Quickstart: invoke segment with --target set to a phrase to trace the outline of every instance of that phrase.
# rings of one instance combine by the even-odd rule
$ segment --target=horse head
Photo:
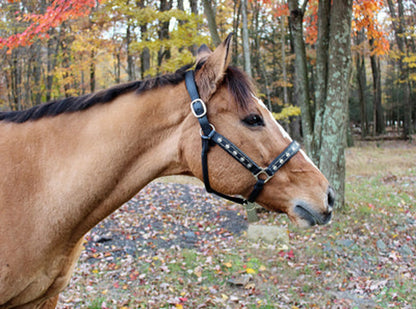
[[[229,66],[231,54],[231,34],[213,53],[205,45],[200,48],[198,53],[194,80],[212,129],[228,139],[235,146],[260,167],[268,167],[293,141],[276,120],[261,100],[256,97],[254,88],[248,76],[240,70]],[[296,152],[271,178],[264,172],[254,177],[252,172],[247,169],[247,165],[239,164],[238,159],[245,160],[229,153],[220,147],[210,147],[207,159],[210,186],[221,194],[238,195],[248,198],[259,179],[267,181],[256,198],[257,203],[269,210],[286,213],[296,225],[305,227],[317,224],[326,224],[331,220],[334,201],[334,192],[325,177],[302,150]],[[201,166],[201,135],[205,136],[194,116],[190,113],[181,139],[182,152],[191,173],[202,180],[204,177]]]

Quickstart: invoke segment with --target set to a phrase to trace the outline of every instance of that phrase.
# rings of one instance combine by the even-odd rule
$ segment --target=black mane
[[[185,72],[194,65],[190,64],[179,69],[174,73],[165,75],[151,79],[140,81],[135,81],[117,85],[108,89],[99,91],[95,93],[74,97],[69,97],[64,99],[52,101],[44,104],[38,105],[23,111],[0,112],[0,121],[4,121],[16,123],[22,123],[46,117],[51,117],[66,113],[71,113],[85,110],[95,105],[109,103],[119,96],[134,91],[138,93],[167,85],[176,85],[183,81],[185,76]],[[246,108],[252,99],[253,87],[247,76],[240,70],[229,66],[225,75],[224,81],[227,85],[235,100],[241,107]]]

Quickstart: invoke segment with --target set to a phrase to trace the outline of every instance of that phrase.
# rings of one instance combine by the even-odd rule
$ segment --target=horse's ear
[[[205,61],[212,53],[212,52],[208,46],[204,44],[202,45],[201,45],[197,52],[197,57],[196,62],[197,64],[201,62],[201,61]]]
[[[214,52],[211,52],[207,57],[206,53],[206,49],[204,48],[205,57],[206,60],[202,67],[196,72],[195,79],[201,99],[206,102],[216,91],[218,86],[223,79],[224,74],[230,62],[231,58],[231,52],[232,32],[217,48]]]

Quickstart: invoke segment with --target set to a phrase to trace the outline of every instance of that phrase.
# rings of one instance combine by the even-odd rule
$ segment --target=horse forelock
[[[224,78],[224,83],[225,83],[238,106],[244,110],[247,110],[250,105],[253,104],[253,95],[255,92],[254,86],[249,77],[241,70],[235,67],[229,66],[226,71]]]

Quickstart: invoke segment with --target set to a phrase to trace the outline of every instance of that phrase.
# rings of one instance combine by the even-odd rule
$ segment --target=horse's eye
[[[253,126],[264,126],[264,122],[262,117],[260,115],[256,114],[252,114],[243,119],[243,121],[246,125]]]

